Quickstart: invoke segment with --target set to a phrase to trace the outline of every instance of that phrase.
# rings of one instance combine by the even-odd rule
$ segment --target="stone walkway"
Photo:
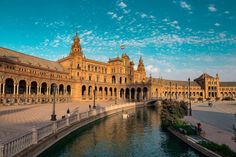
[[[232,140],[233,134],[232,125],[236,123],[236,118],[234,114],[236,113],[236,102],[213,102],[214,106],[213,107],[209,107],[207,103],[195,104],[192,107],[192,116],[186,116],[184,119],[189,122],[196,126],[196,125],[199,121],[202,125],[203,131],[205,132],[205,136],[204,137],[209,140],[219,144],[225,144],[229,146],[232,150],[236,151],[236,143]]]
[[[0,142],[4,142],[23,134],[27,132],[27,131],[31,131],[32,127],[39,127],[45,125],[50,122],[50,118],[52,111],[52,104],[35,104],[37,105],[15,106],[0,106]],[[90,103],[92,107],[93,101],[87,101],[85,102],[64,103],[56,104],[56,111],[57,119],[61,119],[62,115],[66,115],[66,112],[69,107],[71,113],[72,111],[79,107],[79,112],[84,112],[89,110],[89,105]],[[102,107],[109,105],[115,105],[114,101],[98,101],[97,100],[96,105]],[[123,103],[122,101],[118,101],[117,103]]]

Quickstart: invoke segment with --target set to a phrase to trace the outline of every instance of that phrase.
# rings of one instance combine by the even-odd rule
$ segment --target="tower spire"
[[[78,32],[77,31],[75,37],[74,35],[74,40],[72,46],[71,45],[71,50],[70,55],[74,55],[72,56],[77,55],[83,56],[83,54],[80,44],[80,40],[78,36]]]

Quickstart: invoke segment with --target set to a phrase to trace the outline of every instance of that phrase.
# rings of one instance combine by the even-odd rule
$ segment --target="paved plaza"
[[[195,125],[199,122],[202,124],[202,127],[205,133],[205,138],[220,144],[226,144],[232,148],[235,152],[236,150],[236,143],[232,140],[233,134],[232,124],[236,124],[236,119],[235,115],[236,111],[236,103],[235,101],[229,102],[225,101],[223,102],[214,102],[212,107],[208,107],[208,103],[203,103],[193,104],[192,109],[193,109],[191,118],[190,116],[185,117],[185,119]]]
[[[0,106],[0,138],[2,142],[7,141],[13,138],[23,134],[28,131],[31,131],[32,127],[39,127],[47,124],[51,122],[50,120],[52,111],[52,104],[35,104],[37,105],[15,106]],[[87,101],[83,102],[65,103],[56,104],[56,109],[57,119],[61,119],[62,116],[67,114],[67,109],[69,108],[71,113],[72,112],[79,107],[79,112],[84,112],[89,110],[89,103],[92,107],[93,105],[93,101]],[[96,104],[99,107],[104,107],[108,105],[115,105],[115,101],[97,101]],[[117,103],[122,103],[122,101],[118,101]]]

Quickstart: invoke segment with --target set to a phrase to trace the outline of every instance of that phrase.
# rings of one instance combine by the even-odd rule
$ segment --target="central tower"
[[[73,56],[83,56],[83,54],[80,44],[80,40],[78,36],[78,35],[77,31],[76,34],[74,38],[73,45],[72,43],[70,55]]]

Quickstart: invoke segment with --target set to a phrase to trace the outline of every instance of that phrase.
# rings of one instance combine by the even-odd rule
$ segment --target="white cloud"
[[[210,4],[208,7],[208,10],[211,12],[216,12],[217,10],[214,4]]]
[[[49,42],[49,39],[45,39],[43,43],[42,41],[43,46],[48,46]]]
[[[180,1],[180,6],[185,9],[190,10],[191,10],[191,5],[186,3],[185,1]]]
[[[161,21],[166,22],[169,20],[166,18]]]
[[[121,9],[128,7],[127,6],[124,2],[120,2],[118,5]]]
[[[159,69],[159,68],[155,66],[155,67],[152,65],[147,65],[145,68],[147,75],[148,77],[151,73],[152,77],[158,78],[156,77],[158,77]]]
[[[117,19],[115,20],[121,21],[122,20],[124,16],[118,16],[116,13],[112,12],[107,12],[107,14],[111,16],[112,19]]]
[[[223,12],[226,14],[227,14],[231,13],[228,11]]]
[[[92,31],[88,31],[83,34],[88,35],[92,34]]]
[[[132,11],[130,10],[123,9],[123,13],[126,14],[130,13]]]
[[[121,16],[116,19],[119,21],[121,21],[123,18],[123,16]]]
[[[226,36],[226,34],[224,33],[219,33],[219,37],[221,38],[225,38]]]
[[[219,27],[221,25],[218,23],[213,24],[217,27]]]
[[[53,40],[50,44],[50,46],[54,47],[58,47],[59,46],[59,42],[61,42],[57,39]]]
[[[146,18],[148,16],[144,13],[142,13],[140,14],[141,18]]]

